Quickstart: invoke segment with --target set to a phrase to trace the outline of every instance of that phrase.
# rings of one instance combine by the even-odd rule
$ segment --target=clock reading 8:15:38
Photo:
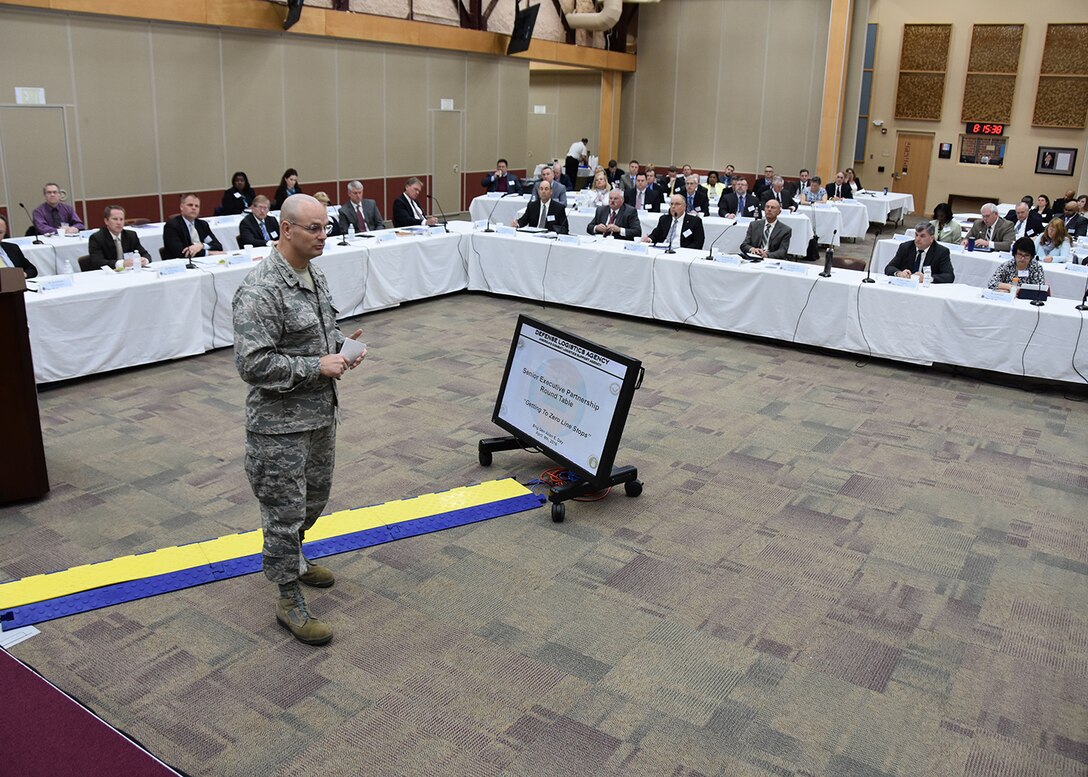
[[[965,132],[969,135],[988,135],[997,136],[1004,134],[1005,124],[972,122],[967,122]]]

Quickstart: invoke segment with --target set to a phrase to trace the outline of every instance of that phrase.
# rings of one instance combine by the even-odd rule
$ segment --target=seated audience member
[[[1088,216],[1088,194],[1082,194],[1077,197],[1077,201],[1079,209],[1080,214],[1083,216]]]
[[[628,169],[628,173],[622,176],[621,183],[622,190],[626,192],[634,189],[636,185],[636,180],[640,167],[638,160],[631,160]]]
[[[757,180],[752,192],[756,195],[757,199],[762,200],[764,192],[772,187],[775,175],[773,165],[765,165],[764,174],[763,178]]]
[[[560,183],[564,188],[568,192],[576,191],[573,181],[566,175],[558,161],[553,163],[554,181]]]
[[[933,212],[933,218],[930,223],[933,224],[937,242],[959,244],[962,239],[962,226],[954,220],[950,205],[944,201],[936,205]]]
[[[721,183],[717,172],[712,170],[707,173],[707,182],[702,186],[707,192],[709,200],[718,200],[726,193],[726,186]]]
[[[809,187],[810,171],[803,167],[799,172],[798,181],[792,184],[787,182],[783,188],[789,193],[792,200],[799,202],[801,193]]]
[[[853,168],[846,168],[845,172],[846,182],[850,187],[852,192],[856,192],[864,189],[863,188],[860,180],[857,176]]]
[[[338,213],[334,217],[330,217],[327,232],[327,236],[338,236],[343,234],[339,220]],[[331,204],[331,200],[327,194],[323,191],[317,191],[312,196],[321,203],[328,213]]]
[[[730,218],[743,217],[758,218],[760,205],[755,195],[748,193],[748,184],[745,178],[738,176],[734,178],[734,191],[727,194],[719,200],[718,213],[720,217]]]
[[[607,178],[603,170],[595,173],[592,185],[589,189],[584,191],[580,197],[580,204],[584,207],[590,207],[599,208],[608,203],[609,199],[609,194],[612,190],[607,181]]]
[[[724,169],[723,174],[721,177],[721,181],[728,191],[732,190],[735,176],[735,168],[732,164],[727,164]]]
[[[662,215],[657,224],[650,234],[642,238],[643,242],[651,242],[658,245],[663,245],[670,249],[683,248],[702,249],[705,237],[701,219],[687,209],[686,198],[678,194],[671,196],[668,212]]]
[[[104,212],[104,226],[94,233],[88,242],[89,265],[93,269],[104,267],[116,268],[120,261],[122,267],[132,267],[133,259],[125,255],[138,254],[140,266],[147,266],[151,259],[149,252],[142,246],[135,231],[124,229],[125,221],[125,211],[120,205],[108,205]]]
[[[180,214],[172,217],[163,226],[163,238],[166,258],[192,258],[223,253],[222,245],[213,233],[208,223],[199,218],[201,200],[194,193],[185,193],[180,198]]]
[[[529,203],[521,217],[513,220],[512,225],[516,227],[537,227],[543,230],[560,234],[568,234],[569,228],[565,209],[552,196],[551,181],[543,180],[538,183],[536,194],[536,198]]]
[[[1015,206],[1007,212],[1004,217],[1007,221],[1014,222],[1017,218],[1016,209]],[[1026,195],[1021,198],[1020,202],[1024,203],[1028,206],[1029,210],[1034,208],[1034,200],[1030,195]]]
[[[955,276],[949,249],[936,241],[936,230],[930,221],[923,221],[916,224],[914,240],[901,243],[893,258],[884,269],[885,275],[909,278],[913,276],[921,280],[924,276],[923,267],[930,266],[933,283],[954,283]]]
[[[1041,233],[1045,227],[1041,217],[1035,212],[1030,204],[1021,201],[1017,204],[1012,212],[1014,218],[1011,222],[1014,228],[1015,238],[1026,237],[1033,238]]]
[[[1034,207],[1035,211],[1046,224],[1054,217],[1054,212],[1051,208],[1050,198],[1044,194],[1040,194],[1036,199]]]
[[[239,228],[240,248],[246,245],[257,246],[264,246],[273,244],[279,237],[279,224],[277,220],[269,215],[270,205],[269,199],[263,195],[256,195],[250,207],[250,212],[240,221]]]
[[[1077,203],[1075,199],[1070,199],[1065,202],[1062,218],[1068,233],[1072,238],[1082,237],[1088,234],[1088,219],[1079,213]]]
[[[1067,233],[1064,221],[1060,218],[1053,218],[1042,233],[1035,239],[1037,256],[1045,263],[1065,263],[1070,261],[1072,257],[1072,241]]]
[[[653,165],[649,165],[646,170],[647,186],[660,192],[664,195],[662,183],[658,178],[657,180],[655,169]]]
[[[660,183],[664,196],[671,196],[672,194],[684,192],[685,182],[679,175],[679,172],[675,165],[669,165],[667,172],[667,177]]]
[[[25,258],[17,244],[10,242],[2,242],[8,233],[8,225],[7,218],[0,213],[0,267],[14,267],[22,270],[26,278],[35,278],[38,274],[37,268]]]
[[[755,220],[748,225],[747,233],[740,247],[742,253],[763,258],[786,259],[792,232],[791,228],[779,220],[781,207],[776,199],[767,200],[763,213],[763,218]]]
[[[808,181],[808,186],[799,192],[799,200],[801,204],[808,205],[827,202],[828,197],[827,192],[822,186],[822,179],[818,176],[812,176]]]
[[[1012,291],[1022,283],[1045,285],[1045,274],[1041,264],[1036,258],[1035,242],[1028,238],[1018,238],[1012,246],[1013,258],[1001,264],[995,271],[988,284],[990,290]]]
[[[555,180],[555,171],[553,167],[549,166],[544,166],[541,171],[541,180],[535,184],[532,194],[532,199],[539,199],[539,186],[544,180],[550,183],[552,195],[551,193],[552,200],[556,202],[561,206],[565,208],[567,205],[567,190],[564,185]]]
[[[685,200],[687,209],[689,213],[700,213],[704,216],[709,216],[709,202],[706,190],[700,184],[698,175],[691,173],[686,177],[685,190],[683,196]]]
[[[594,216],[587,226],[587,233],[627,240],[632,240],[641,237],[641,226],[638,215],[634,208],[623,203],[623,193],[618,190],[614,189],[608,192],[608,204],[597,208]]]
[[[345,232],[363,233],[375,230],[385,229],[384,221],[375,200],[364,198],[364,184],[360,181],[356,180],[349,183],[347,187],[349,202],[341,205],[338,214],[338,220]]]
[[[278,210],[282,208],[284,202],[288,197],[298,193],[302,193],[302,189],[298,182],[298,172],[293,168],[288,168],[283,174],[279,185],[275,192],[273,200],[273,210]]]
[[[481,184],[488,192],[497,192],[521,194],[521,189],[518,177],[508,171],[508,161],[503,158],[497,159],[496,170],[483,178]]]
[[[645,173],[639,173],[636,177],[636,184],[634,189],[627,190],[624,194],[624,202],[639,212],[644,211],[660,212],[663,201],[663,196],[657,189],[649,186]]]
[[[974,239],[976,248],[988,248],[995,251],[1005,251],[1009,250],[1014,239],[1014,229],[1012,224],[999,217],[996,204],[986,203],[981,208],[981,218],[975,221],[962,243],[966,245],[968,240]]]
[[[853,199],[853,191],[846,181],[845,172],[836,172],[835,181],[827,187],[828,198],[833,201],[848,199]]]
[[[1052,212],[1055,216],[1064,213],[1065,205],[1067,201],[1076,199],[1076,194],[1074,190],[1067,190],[1062,197],[1055,199],[1052,206]]]
[[[42,187],[45,201],[34,210],[32,216],[33,224],[39,235],[47,235],[56,233],[71,234],[77,234],[80,230],[85,228],[84,224],[72,207],[61,201],[61,192],[58,184],[51,182]]]
[[[423,211],[418,204],[418,200],[422,192],[423,184],[417,177],[411,177],[406,181],[403,193],[393,201],[393,227],[399,227],[418,226],[423,225],[432,226],[437,224],[437,217],[425,215]]]
[[[789,192],[785,190],[784,179],[780,176],[775,175],[773,179],[771,187],[765,190],[761,196],[761,205],[765,208],[767,201],[774,200],[778,202],[782,210],[789,211],[793,209],[793,199]]]
[[[256,195],[245,172],[239,171],[233,174],[231,187],[224,192],[220,208],[219,215],[238,215],[243,213],[253,202]]]
[[[606,170],[606,175],[609,182],[613,187],[622,187],[622,183],[623,173],[618,168],[618,164],[617,160],[613,159],[608,162]]]

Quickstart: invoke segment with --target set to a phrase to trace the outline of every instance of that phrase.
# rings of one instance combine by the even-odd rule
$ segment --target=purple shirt
[[[33,223],[39,234],[45,235],[57,232],[58,228],[53,225],[52,208],[48,203],[44,202],[33,211]],[[67,223],[82,230],[85,226],[72,207],[61,201],[56,207],[59,223]]]

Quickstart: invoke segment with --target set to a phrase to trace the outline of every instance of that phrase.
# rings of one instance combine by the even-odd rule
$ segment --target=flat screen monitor
[[[526,51],[530,45],[540,5],[533,5],[523,9],[517,9],[510,41],[506,52],[508,56],[517,53]]]
[[[641,362],[524,315],[519,315],[492,419],[527,447],[537,448],[582,479],[595,484],[605,481],[610,476],[634,392],[641,383],[642,371]]]

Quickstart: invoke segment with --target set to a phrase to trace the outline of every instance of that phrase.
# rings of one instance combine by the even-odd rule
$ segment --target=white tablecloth
[[[912,195],[894,192],[886,193],[865,191],[854,193],[854,201],[860,203],[866,208],[870,222],[885,223],[892,212],[901,208],[903,216],[914,212],[914,204]]]
[[[483,195],[474,198],[470,204],[469,211],[472,221],[490,220],[491,224],[509,224],[530,201],[531,195],[512,195],[504,197]],[[568,203],[573,204],[573,193],[568,193]]]
[[[968,252],[957,246],[942,244],[949,248],[957,284],[986,288],[996,268],[1011,257],[1009,253]],[[1053,297],[1080,301],[1084,294],[1088,273],[1063,264],[1046,263],[1042,266]],[[887,264],[893,257],[901,242],[910,239],[904,236],[878,241],[874,256],[872,270],[874,274],[882,274]]]
[[[909,289],[892,286],[884,275],[874,284],[863,284],[864,273],[836,269],[830,278],[819,278],[817,268],[799,264],[797,273],[774,268],[770,262],[733,266],[705,260],[705,252],[683,249],[671,256],[653,248],[646,255],[624,250],[622,241],[598,241],[583,245],[561,244],[537,237],[475,233],[469,255],[469,285],[471,289],[738,332],[923,364],[937,362],[1081,383],[1072,366],[1073,348],[1082,319],[1071,300],[1053,300],[1040,309],[1025,301],[995,302],[981,299],[980,289],[954,284]],[[1077,354],[1080,371],[1088,368],[1088,343]]]
[[[869,219],[868,210],[863,204],[853,200],[842,200],[830,204],[839,211],[842,217],[842,225],[839,236],[853,238],[865,238],[869,227]]]

